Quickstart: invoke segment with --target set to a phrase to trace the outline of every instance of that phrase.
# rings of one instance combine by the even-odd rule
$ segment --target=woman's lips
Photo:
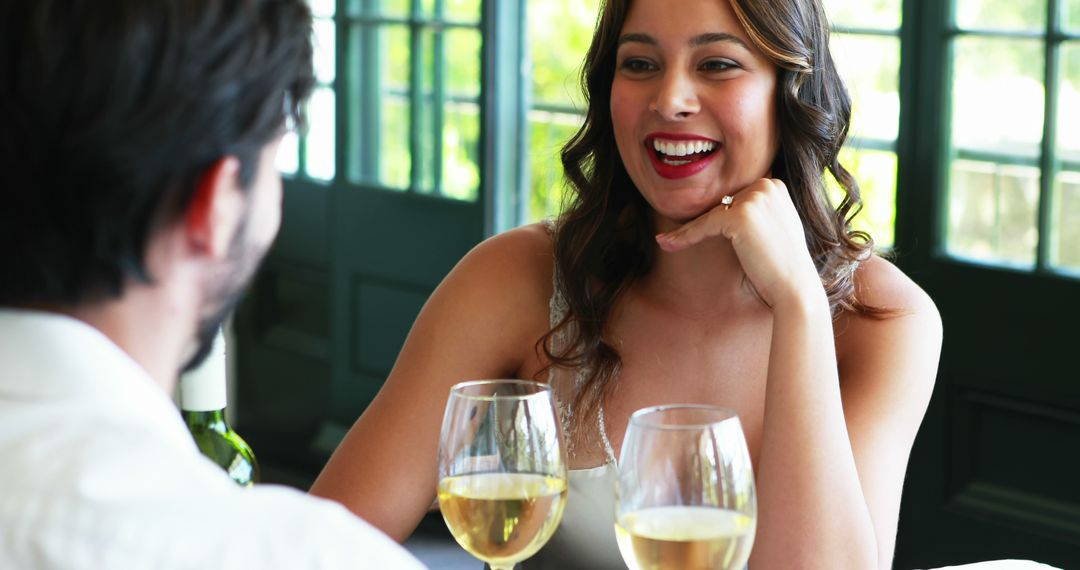
[[[662,135],[658,134],[647,137],[644,144],[654,168],[661,177],[668,179],[679,179],[694,175],[706,168],[710,165],[721,144],[715,141],[701,137],[682,135]]]

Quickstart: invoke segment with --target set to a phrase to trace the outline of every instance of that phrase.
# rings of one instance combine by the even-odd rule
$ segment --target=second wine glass
[[[754,477],[745,438],[738,418],[734,412],[716,407],[695,405],[670,405],[642,409],[631,415],[622,446],[616,495],[616,533],[621,555],[631,570],[738,570],[744,567],[749,557],[756,529],[756,499]]]
[[[560,522],[567,495],[567,469],[560,425],[550,388],[542,383],[514,380],[493,380],[458,383],[451,390],[443,421],[438,458],[439,479],[438,498],[443,517],[454,538],[466,551],[489,564],[493,570],[509,570],[517,563],[533,555],[548,541]]]

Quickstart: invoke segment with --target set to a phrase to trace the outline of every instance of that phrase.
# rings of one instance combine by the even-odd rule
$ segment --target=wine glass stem
[[[514,570],[514,564],[498,565],[493,564],[489,565],[491,570]]]

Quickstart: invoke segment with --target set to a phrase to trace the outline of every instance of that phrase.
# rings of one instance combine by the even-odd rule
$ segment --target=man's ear
[[[235,156],[225,156],[213,163],[198,179],[194,195],[184,215],[184,225],[189,244],[196,252],[207,255],[215,259],[221,259],[226,256],[233,237],[239,226],[244,207],[244,194],[239,181],[240,162]]]

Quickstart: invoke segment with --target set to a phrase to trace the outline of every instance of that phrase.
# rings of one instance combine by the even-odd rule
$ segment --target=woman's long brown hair
[[[628,176],[615,144],[609,99],[615,72],[617,41],[632,0],[605,0],[581,76],[588,108],[583,125],[562,149],[561,159],[572,193],[554,232],[554,253],[559,286],[568,306],[568,314],[537,342],[553,367],[586,369],[590,371],[574,401],[577,421],[590,416],[611,389],[621,365],[620,353],[603,338],[613,305],[628,287],[652,268],[656,251],[650,208]],[[858,261],[871,254],[873,243],[868,233],[852,230],[850,222],[862,207],[858,184],[837,158],[847,135],[851,109],[850,99],[828,49],[829,27],[819,0],[730,0],[734,13],[756,46],[778,67],[776,98],[780,136],[779,149],[771,173],[785,183],[804,227],[808,248],[817,268],[834,315],[847,311],[879,318],[890,312],[861,304],[855,296],[854,271]],[[823,175],[827,168],[845,194],[834,208],[827,197]],[[567,334],[567,346],[555,346],[555,337]]]

